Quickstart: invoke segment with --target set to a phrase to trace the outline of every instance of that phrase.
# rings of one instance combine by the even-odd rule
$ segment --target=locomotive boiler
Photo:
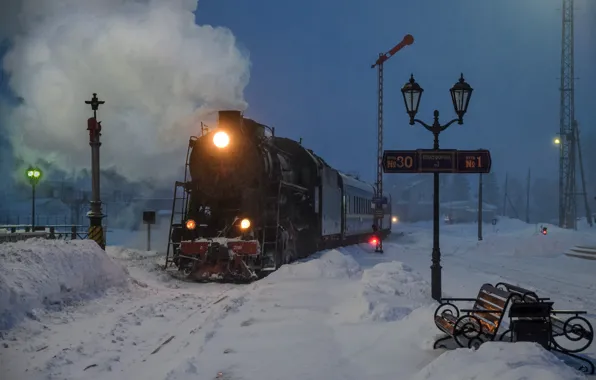
[[[275,136],[274,129],[244,117],[241,111],[219,111],[217,128],[201,136],[190,138],[185,181],[176,183],[166,267],[172,262],[187,276],[196,280],[239,280],[250,281],[297,259],[306,257],[318,250],[357,242],[374,235],[372,200],[376,191],[373,186],[346,175],[332,168],[321,158],[295,140]],[[390,231],[390,202],[387,202],[386,218],[382,230],[375,232],[387,235]]]

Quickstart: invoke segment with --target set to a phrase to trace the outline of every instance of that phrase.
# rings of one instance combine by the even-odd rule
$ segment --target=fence
[[[31,226],[23,225],[0,225],[0,243],[5,242],[11,242],[25,240],[36,237],[55,240],[65,240],[86,239],[88,227],[80,225],[62,225],[40,226],[36,226],[31,230]]]
[[[69,215],[36,215],[35,220],[35,225],[43,226],[62,225],[81,225],[85,224],[87,218],[84,214],[77,218],[72,217]],[[26,226],[26,225],[31,226],[31,215],[14,215],[6,214],[4,215],[0,215],[0,225],[12,225],[17,226],[21,225]]]

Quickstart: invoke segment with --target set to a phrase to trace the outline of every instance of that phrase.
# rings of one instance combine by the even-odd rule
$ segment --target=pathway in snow
[[[41,315],[32,320],[27,320],[16,328],[6,333],[4,347],[0,347],[0,366],[3,370],[1,379],[72,379],[105,378],[114,379],[115,373],[126,372],[130,367],[135,367],[135,374],[126,378],[137,378],[140,369],[150,372],[163,367],[154,364],[164,358],[175,357],[186,350],[189,345],[207,341],[212,334],[219,318],[226,315],[227,308],[237,303],[243,288],[233,285],[207,284],[190,284],[167,278],[166,282],[159,272],[146,270],[154,267],[154,261],[140,267],[142,260],[129,262],[128,271],[137,275],[130,287],[113,289],[105,296],[78,306],[70,306],[60,312]]]

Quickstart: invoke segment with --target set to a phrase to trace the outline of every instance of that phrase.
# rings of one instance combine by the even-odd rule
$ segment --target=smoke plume
[[[243,91],[249,80],[249,57],[237,47],[235,38],[229,29],[195,25],[196,0],[8,0],[2,11],[0,32],[11,39],[12,45],[3,62],[3,68],[10,76],[9,85],[14,94],[23,100],[22,104],[3,113],[3,125],[8,128],[15,155],[29,163],[41,158],[67,170],[90,166],[90,150],[85,121],[94,114],[86,103],[95,91],[105,103],[99,110],[98,118],[102,123],[101,163],[103,168],[112,167],[132,180],[149,179],[169,179],[179,174],[184,160],[189,136],[200,134],[200,121],[217,109],[226,108],[245,109]]]

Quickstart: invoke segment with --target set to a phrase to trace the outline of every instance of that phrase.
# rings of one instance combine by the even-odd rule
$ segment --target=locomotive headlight
[[[243,230],[245,230],[249,228],[251,224],[249,219],[245,219],[247,218],[243,219],[242,219],[240,223],[240,228]]]
[[[230,140],[229,136],[226,132],[222,131],[219,131],[214,134],[213,138],[213,142],[216,147],[221,149],[227,147],[229,144]]]
[[[398,223],[399,220],[397,216],[393,216],[392,219],[392,223]]]
[[[190,219],[186,221],[186,228],[189,230],[194,230],[196,227],[196,222],[194,220]]]

